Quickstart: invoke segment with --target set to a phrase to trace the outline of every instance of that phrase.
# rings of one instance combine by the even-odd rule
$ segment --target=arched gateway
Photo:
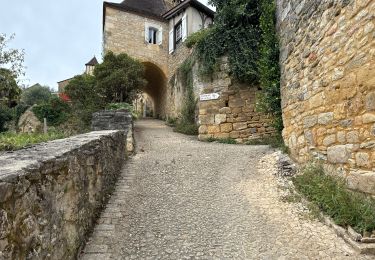
[[[177,100],[170,82],[177,69],[184,60],[189,56],[190,52],[183,44],[187,37],[193,33],[207,27],[213,22],[214,12],[210,9],[196,0],[126,0],[119,4],[104,2],[103,13],[103,31],[104,51],[112,50],[115,53],[126,53],[132,57],[140,60],[145,66],[148,83],[144,90],[145,95],[153,104],[153,116],[161,118],[178,114],[182,102]]]

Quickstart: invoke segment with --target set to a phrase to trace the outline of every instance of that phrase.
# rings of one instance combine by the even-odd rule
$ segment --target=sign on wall
[[[200,101],[204,101],[215,100],[219,98],[221,96],[217,93],[210,93],[208,94],[204,94],[200,95]]]

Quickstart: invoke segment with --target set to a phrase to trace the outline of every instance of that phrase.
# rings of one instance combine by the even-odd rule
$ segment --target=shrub
[[[371,231],[375,230],[375,200],[371,199],[360,193],[354,192],[348,190],[343,179],[325,174],[323,167],[320,165],[316,165],[312,164],[304,169],[303,174],[296,177],[293,180],[296,187],[304,196],[319,207],[319,209],[332,218],[335,222],[337,224],[344,227],[351,226],[358,232]]]
[[[26,112],[26,111],[30,106],[27,105],[23,103],[18,104],[16,107],[15,106],[12,110],[13,114],[13,121],[14,119],[16,126],[18,123],[19,119],[22,115],[22,114]]]
[[[39,119],[42,123],[44,118],[46,118],[49,125],[54,126],[60,125],[62,123],[68,118],[70,110],[70,108],[68,104],[57,97],[52,97],[49,101],[39,105],[35,106],[34,106],[32,110],[38,119]]]
[[[126,110],[132,114],[133,119],[137,119],[138,117],[138,116],[133,106],[127,103],[123,102],[124,103],[111,103],[106,106],[106,110]]]
[[[0,132],[5,132],[7,130],[6,125],[6,123],[12,120],[12,113],[10,109],[7,106],[0,104]]]
[[[21,95],[21,101],[25,104],[31,106],[35,105],[36,104],[40,104],[48,102],[52,95],[51,90],[46,86],[42,86],[38,84],[35,85],[25,90],[24,90]]]
[[[198,126],[194,124],[188,124],[178,123],[175,128],[174,131],[187,135],[197,135],[198,133]]]
[[[276,135],[261,138],[249,140],[244,144],[251,145],[268,145],[272,147],[272,148],[276,148],[280,149],[283,153],[288,153],[289,151],[288,147],[285,144],[282,136],[280,135],[282,134],[274,134]]]
[[[210,29],[203,29],[201,30],[196,32],[192,34],[186,39],[185,44],[188,48],[192,48],[194,46],[199,42],[200,42],[205,38],[206,38],[210,31]]]

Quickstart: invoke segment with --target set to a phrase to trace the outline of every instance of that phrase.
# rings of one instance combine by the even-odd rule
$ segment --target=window
[[[152,44],[156,44],[158,43],[157,38],[158,34],[158,30],[154,28],[150,27],[148,31],[148,43]]]
[[[182,40],[182,22],[180,21],[175,27],[175,43],[176,45],[180,43]]]
[[[155,24],[151,24],[146,22],[145,25],[145,34],[144,32],[145,38],[145,43],[150,44],[161,45],[162,43],[163,34],[163,30],[162,26]]]

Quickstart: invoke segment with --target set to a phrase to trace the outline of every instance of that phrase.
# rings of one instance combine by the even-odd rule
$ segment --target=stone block
[[[207,109],[199,109],[199,115],[206,115],[207,113]]]
[[[366,109],[367,111],[371,111],[375,110],[375,91],[373,91],[369,93],[366,96]]]
[[[351,131],[346,134],[346,138],[347,142],[352,143],[358,143],[359,141],[359,132],[357,131]]]
[[[214,133],[214,138],[222,139],[226,139],[230,137],[230,134],[228,133],[216,133],[215,135]]]
[[[328,161],[331,163],[336,164],[342,164],[347,163],[349,158],[350,158],[350,152],[347,148],[346,145],[337,145],[335,146],[329,147],[327,150]]]
[[[337,134],[337,141],[340,143],[345,143],[346,141],[346,136],[345,131],[339,131]]]
[[[351,171],[347,178],[347,183],[349,188],[353,190],[356,190],[370,194],[375,195],[375,172],[369,171]]]
[[[219,108],[219,113],[222,114],[230,114],[231,112],[231,108],[229,107],[224,107],[220,109]]]
[[[316,115],[312,115],[314,116],[309,116],[304,118],[303,123],[304,121],[304,128],[309,128],[315,126],[317,123],[318,119]]]
[[[334,117],[334,116],[333,112],[326,112],[328,113],[323,113],[319,114],[318,119],[318,123],[322,125],[326,125],[332,122]]]
[[[215,116],[213,115],[199,115],[199,124],[206,125],[214,124],[215,122]]]
[[[241,107],[245,106],[245,101],[239,98],[235,99],[233,99],[231,100],[230,98],[229,103],[229,107],[234,108]]]
[[[370,167],[370,160],[369,162],[370,157],[368,153],[362,152],[358,152],[357,154],[356,152],[355,158],[357,166],[362,167],[368,167],[366,168]]]
[[[233,126],[232,123],[225,123],[220,125],[220,129],[222,133],[228,133],[232,131],[233,130]]]
[[[227,119],[227,115],[225,114],[216,114],[215,117],[215,124],[218,124],[225,123]]]
[[[211,125],[209,126],[208,126],[207,130],[208,134],[212,134],[219,133],[220,131],[220,126],[218,125]]]
[[[337,135],[334,134],[326,136],[323,140],[323,145],[325,146],[329,146],[334,143],[336,142],[336,136]]]
[[[236,130],[243,130],[247,128],[247,123],[245,122],[241,122],[239,123],[234,123],[233,125],[233,129]]]
[[[235,138],[233,139],[239,138],[240,134],[240,132],[238,131],[233,131],[231,132],[230,133],[230,138]]]
[[[372,123],[375,122],[375,115],[370,113],[367,113],[362,116],[362,120],[364,124],[368,123]]]
[[[207,134],[208,133],[208,129],[207,125],[201,125],[199,128],[199,134]]]

